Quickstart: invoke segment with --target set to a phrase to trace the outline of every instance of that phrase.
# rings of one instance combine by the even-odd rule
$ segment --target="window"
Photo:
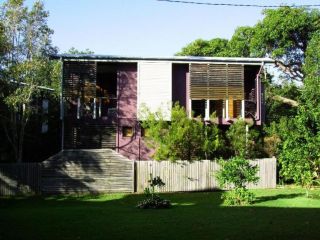
[[[144,137],[149,137],[150,135],[149,134],[149,130],[150,129],[146,128],[141,127],[141,136]]]
[[[134,133],[133,127],[127,126],[123,126],[122,129],[122,136],[125,137],[132,137]]]

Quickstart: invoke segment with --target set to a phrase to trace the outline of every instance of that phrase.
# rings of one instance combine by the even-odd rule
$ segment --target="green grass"
[[[243,207],[232,207],[224,206],[221,201],[221,192],[184,193],[164,194],[162,196],[172,201],[174,205],[171,209],[153,210],[144,210],[135,208],[136,203],[144,197],[140,195],[113,194],[94,196],[82,196],[38,197],[4,198],[0,199],[0,239],[128,239],[249,239],[320,239],[320,189],[311,191],[312,198],[305,198],[303,189],[295,188],[284,188],[286,189],[262,190],[256,190],[257,200],[254,205]]]

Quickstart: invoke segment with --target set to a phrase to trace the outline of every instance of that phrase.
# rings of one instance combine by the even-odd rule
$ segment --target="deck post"
[[[245,99],[241,100],[241,118],[245,119],[245,100],[243,100]]]
[[[225,116],[226,120],[229,120],[229,101],[227,98],[226,101],[225,114],[226,118]]]
[[[61,65],[61,80],[60,85],[61,89],[60,96],[60,111],[61,129],[61,152],[64,148],[64,109],[63,92],[63,77],[64,65],[64,61],[62,57],[60,57]]]
[[[205,107],[206,105],[205,112],[205,120],[208,121],[210,120],[210,100],[208,99],[207,98],[206,103]]]

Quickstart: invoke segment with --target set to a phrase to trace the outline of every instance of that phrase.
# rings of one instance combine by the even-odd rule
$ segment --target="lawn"
[[[141,195],[113,194],[94,196],[27,197],[15,198],[0,198],[0,239],[54,239],[58,240],[67,239],[183,239],[289,239],[320,239],[320,189],[311,191],[313,198],[305,198],[303,189],[294,188],[284,188],[286,189],[262,190],[255,190],[258,199],[254,205],[245,207],[228,207],[223,205],[220,200],[221,192],[184,193],[163,194],[162,196],[172,201],[174,205],[171,209],[155,210],[143,210],[135,208],[136,203],[144,196]]]

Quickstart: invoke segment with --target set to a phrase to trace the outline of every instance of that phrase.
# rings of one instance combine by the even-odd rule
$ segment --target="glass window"
[[[133,127],[127,126],[123,126],[122,129],[122,136],[125,137],[132,137],[134,132]]]

